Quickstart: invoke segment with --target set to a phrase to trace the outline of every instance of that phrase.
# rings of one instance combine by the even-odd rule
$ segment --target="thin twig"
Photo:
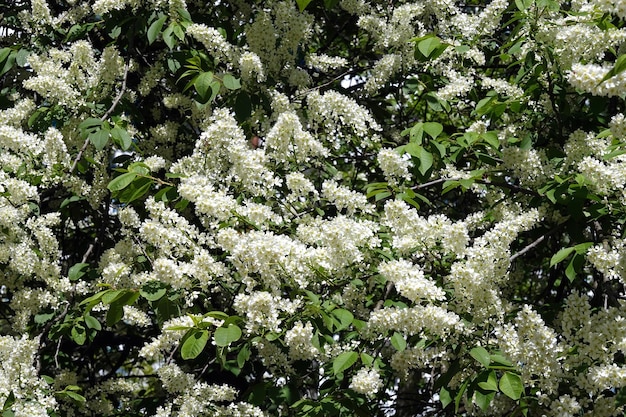
[[[566,222],[564,222],[559,224],[554,228],[550,230],[529,244],[521,250],[512,255],[509,259],[510,262],[512,262],[519,257],[525,254],[531,250],[536,247],[547,237],[557,232]]]
[[[126,85],[128,76],[129,68],[129,62],[127,61],[125,65],[123,79],[121,88],[118,94],[114,100],[112,104],[105,114],[99,119],[104,122],[112,113],[115,109],[119,103],[126,90]],[[72,164],[70,171],[71,174],[74,171],[83,154],[86,150],[90,143],[90,139],[88,137],[83,144]]]

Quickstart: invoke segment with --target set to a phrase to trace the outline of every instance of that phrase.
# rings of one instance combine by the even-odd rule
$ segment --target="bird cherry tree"
[[[410,1],[346,0],[6,0],[0,7],[0,407],[1,416],[146,416],[616,416],[623,415],[626,402],[626,310],[624,306],[626,267],[626,125],[624,99],[626,92],[626,3],[620,0]]]

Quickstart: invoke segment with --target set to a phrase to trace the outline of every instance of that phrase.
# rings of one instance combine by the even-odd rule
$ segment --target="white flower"
[[[383,386],[383,382],[377,370],[365,368],[361,368],[353,377],[349,387],[357,392],[365,395],[372,398]]]

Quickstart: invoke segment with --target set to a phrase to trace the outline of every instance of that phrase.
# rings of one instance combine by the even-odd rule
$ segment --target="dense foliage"
[[[491,1],[259,0],[8,0],[0,5],[0,407],[1,416],[417,416],[478,415],[619,416],[626,405],[626,310],[624,306],[626,267],[626,117],[625,2],[616,0],[495,0]]]

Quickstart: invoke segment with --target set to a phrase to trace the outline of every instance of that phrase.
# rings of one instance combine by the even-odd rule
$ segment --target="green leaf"
[[[185,339],[181,348],[181,357],[185,360],[193,359],[200,355],[200,354],[204,349],[208,341],[209,337],[209,332],[206,330],[202,330],[192,329],[188,335],[183,339]]]
[[[10,391],[6,399],[5,400],[2,410],[3,411],[9,410],[15,402],[16,398],[15,395],[13,391]]]
[[[565,274],[571,283],[576,279],[577,274],[581,271],[585,263],[585,258],[583,255],[576,253],[572,258],[566,267]]]
[[[21,67],[25,67],[27,63],[28,58],[31,53],[29,50],[22,48],[17,53],[15,59],[16,64]]]
[[[344,309],[336,309],[331,312],[332,316],[333,315],[339,320],[340,324],[336,329],[337,331],[345,329],[350,326],[354,318],[353,314],[349,311]]]
[[[86,401],[85,397],[73,391],[62,391],[63,395],[67,396],[68,397],[77,402],[81,403],[85,403]]]
[[[176,43],[176,39],[174,33],[173,34],[175,23],[172,23],[167,27],[163,33],[163,39],[166,44],[169,48],[170,50],[173,49]]]
[[[112,326],[121,320],[124,314],[123,308],[124,304],[120,303],[112,303],[109,308],[106,315],[106,322],[107,326],[111,327]]]
[[[500,380],[499,387],[502,392],[507,396],[513,400],[517,400],[520,399],[524,389],[520,376],[516,374],[506,371]]]
[[[194,87],[204,102],[208,101],[209,94],[210,89],[211,91],[211,84],[213,81],[213,73],[209,71],[210,72],[204,72],[198,75],[194,82]]]
[[[110,135],[110,131],[106,129],[101,129],[89,134],[89,139],[91,143],[95,146],[97,150],[102,150],[107,145]]]
[[[161,31],[164,24],[167,19],[167,16],[162,16],[162,17],[152,23],[149,28],[147,32],[147,37],[150,45],[151,44],[156,40],[156,39],[158,35]]]
[[[336,375],[346,370],[356,363],[359,357],[358,352],[347,351],[342,353],[335,358],[333,362],[333,371],[335,375]]]
[[[248,361],[251,355],[251,351],[249,345],[250,344],[244,344],[240,350],[237,356],[237,363],[240,369],[241,368],[243,367],[246,361]]]
[[[76,281],[83,277],[86,273],[85,269],[90,266],[89,265],[88,263],[77,263],[72,266],[68,271],[68,277],[70,281]]]
[[[404,337],[401,333],[395,331],[390,340],[390,341],[393,347],[398,351],[403,351],[406,349],[407,343]]]
[[[93,329],[99,331],[102,329],[100,322],[94,317],[88,314],[87,313],[84,317],[85,323],[86,324],[88,328]]]
[[[491,362],[491,358],[489,353],[488,352],[484,347],[478,346],[470,350],[470,355],[480,363],[486,368],[488,368]]]
[[[433,163],[433,158],[432,154],[422,147],[420,150],[419,158],[420,162],[418,169],[419,171],[422,175],[426,175],[427,171],[432,167]]]
[[[515,0],[515,3],[517,7],[520,11],[523,11],[527,9],[532,5],[533,1],[534,0]]]
[[[301,12],[305,10],[307,6],[311,3],[312,0],[296,0],[296,2],[300,11]]]
[[[431,139],[436,139],[443,131],[443,127],[440,123],[432,122],[427,122],[423,124],[423,130],[433,138]]]
[[[78,344],[78,345],[82,345],[86,342],[87,336],[86,331],[83,325],[79,323],[76,323],[72,328],[70,333],[72,340]]]
[[[140,198],[144,195],[150,190],[154,183],[152,179],[145,177],[141,177],[133,181],[130,185],[117,195],[120,201],[125,203],[129,203],[136,200]]]
[[[455,407],[455,413],[458,413],[459,407],[464,395],[468,385],[470,381],[470,379],[469,378],[464,381],[459,390],[456,394],[454,399]]]
[[[432,36],[418,42],[417,47],[424,57],[429,57],[434,50],[441,45],[440,39],[435,36]]]
[[[140,291],[140,295],[149,301],[157,301],[165,295],[167,291],[167,285],[159,281],[149,281],[143,285]]]
[[[481,372],[478,377],[478,387],[485,391],[498,391],[498,382],[495,370],[485,371]]]
[[[123,150],[128,150],[132,145],[132,139],[126,130],[120,127],[115,126],[111,131],[111,135],[115,141],[121,148]]]
[[[450,393],[445,387],[441,387],[440,391],[439,392],[439,398],[442,405],[442,408],[445,409],[448,405],[452,403],[453,399]]]
[[[575,247],[569,247],[567,248],[563,248],[560,250],[554,255],[552,257],[550,261],[550,268],[566,259],[571,253],[575,251]]]
[[[240,88],[241,88],[240,79],[236,78],[230,74],[226,73],[228,74],[224,74],[223,79],[223,84],[227,89],[232,90],[236,90]]]
[[[226,327],[221,327],[215,330],[214,338],[217,346],[223,347],[227,346],[241,338],[242,332],[238,326],[231,323]]]
[[[598,83],[598,85],[611,78],[621,73],[625,70],[626,70],[626,54],[625,54],[618,57],[613,67],[607,73]]]
[[[474,394],[474,401],[478,406],[481,410],[486,411],[489,407],[491,402],[495,396],[497,392],[492,392],[484,393],[479,390],[477,390]]]
[[[125,188],[133,182],[138,175],[134,172],[127,172],[116,177],[108,184],[107,188],[113,192],[121,190]]]

